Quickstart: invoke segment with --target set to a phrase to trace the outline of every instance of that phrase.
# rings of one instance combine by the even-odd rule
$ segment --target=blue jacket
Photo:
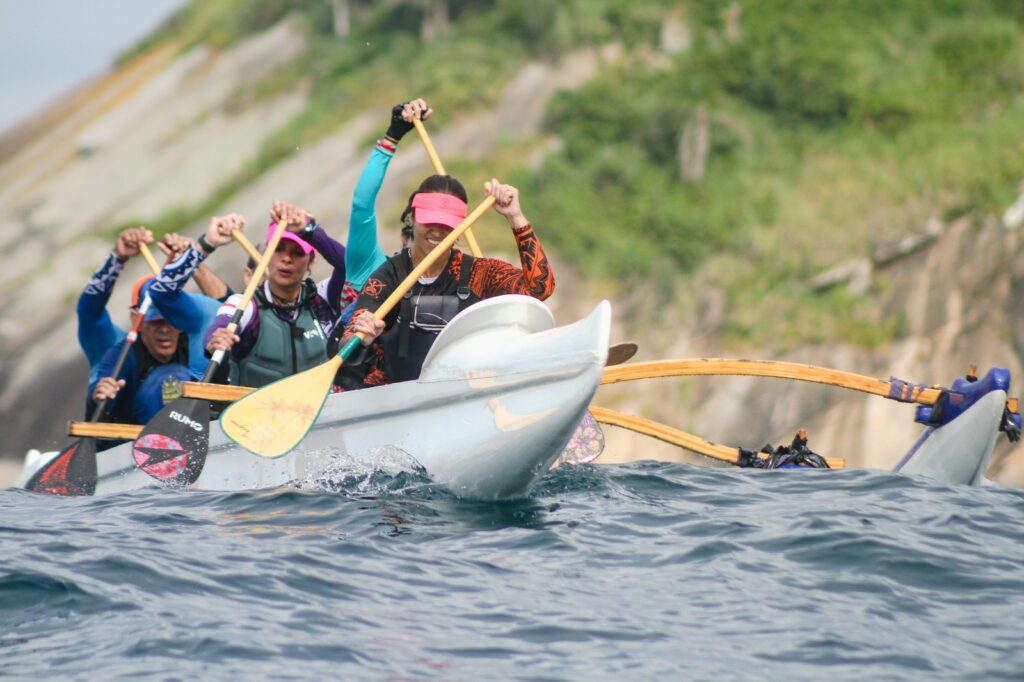
[[[180,344],[178,356],[165,364],[156,364],[140,338],[128,354],[119,378],[125,380],[125,385],[108,404],[104,421],[140,424],[146,424],[168,401],[164,397],[175,398],[177,394],[166,395],[168,390],[173,388],[173,384],[165,384],[167,380],[185,381],[197,378],[186,365],[188,353],[186,343]],[[92,396],[100,377],[111,376],[116,360],[126,339],[108,349],[97,366],[97,377],[90,380],[86,404],[86,417],[91,418],[96,406]]]
[[[90,381],[97,379],[96,366],[110,347],[125,339],[126,331],[114,323],[106,309],[113,288],[124,266],[124,262],[119,260],[112,251],[102,266],[95,272],[78,299],[77,308],[78,327],[77,332],[79,344],[86,356],[90,369]]]

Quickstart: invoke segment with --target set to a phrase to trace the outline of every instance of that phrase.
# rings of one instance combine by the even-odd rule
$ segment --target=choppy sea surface
[[[862,471],[768,471],[706,469],[678,463],[565,466],[547,475],[530,500],[486,505],[459,500],[418,474],[374,472],[313,489],[220,493],[150,489],[97,498],[54,498],[12,489],[0,491],[0,678],[290,679],[549,679],[1020,680],[1024,675],[1024,491],[947,485],[889,473]]]

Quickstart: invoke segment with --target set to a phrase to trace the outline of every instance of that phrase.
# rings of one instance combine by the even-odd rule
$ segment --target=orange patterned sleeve
[[[489,258],[479,258],[474,260],[470,281],[470,288],[475,295],[485,298],[506,294],[518,294],[532,296],[540,300],[545,300],[553,293],[555,285],[549,262],[531,226],[527,225],[513,230],[518,245],[521,262],[521,269],[499,259]]]

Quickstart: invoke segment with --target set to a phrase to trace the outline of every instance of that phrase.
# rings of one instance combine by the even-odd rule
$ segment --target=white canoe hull
[[[383,452],[408,455],[433,479],[461,497],[486,501],[525,497],[568,442],[600,383],[609,341],[610,305],[602,301],[586,319],[557,329],[549,310],[533,298],[507,295],[481,302],[458,315],[439,337],[425,363],[420,380],[330,395],[313,428],[301,443],[282,457],[270,459],[248,452],[226,437],[216,422],[210,424],[210,446],[204,468],[192,488],[208,490],[246,490],[315,481],[343,474],[344,465],[378,460]],[[99,453],[96,494],[105,494],[159,484],[135,466],[130,443]]]

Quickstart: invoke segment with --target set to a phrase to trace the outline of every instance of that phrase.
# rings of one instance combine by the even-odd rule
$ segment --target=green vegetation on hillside
[[[247,170],[218,189],[203,210],[310,141],[337,128],[353,105],[386,107],[411,93],[423,94],[448,112],[462,112],[493,103],[501,84],[529,59],[555,59],[577,47],[622,43],[625,56],[604,66],[583,89],[558,95],[547,112],[546,132],[564,143],[537,169],[526,169],[513,153],[501,152],[496,172],[509,172],[529,196],[530,213],[546,225],[545,244],[591,276],[632,283],[652,280],[666,293],[688,276],[726,292],[728,341],[777,345],[842,338],[873,345],[899,334],[899,320],[879,320],[863,298],[839,290],[812,295],[803,284],[808,277],[847,258],[868,256],[872,247],[920,228],[926,218],[1001,212],[1024,173],[1024,4],[1018,0],[694,0],[689,2],[608,0],[447,0],[450,32],[429,42],[420,37],[429,2],[353,2],[352,34],[344,41],[333,36],[331,7],[325,0],[206,0],[192,3],[156,37],[225,46],[298,10],[311,36],[304,57],[253,88],[258,95],[309,81],[313,92],[308,110],[270,137]],[[690,143],[701,170],[684,179],[680,164],[687,127],[706,141],[706,152]],[[661,32],[667,17],[685,28],[687,46],[666,54]]]

